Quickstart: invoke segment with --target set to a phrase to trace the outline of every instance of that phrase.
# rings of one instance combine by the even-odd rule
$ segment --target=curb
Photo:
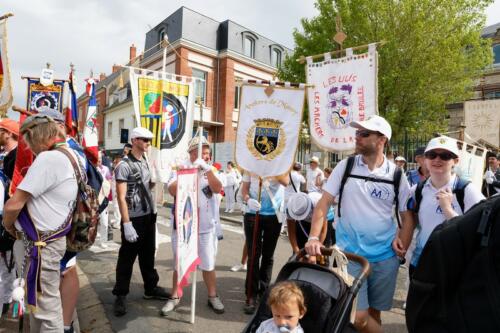
[[[103,305],[97,294],[89,282],[87,275],[82,271],[78,265],[77,266],[78,276],[80,284],[80,292],[77,305],[78,320],[81,333],[99,332],[102,333],[114,333],[110,322],[108,319]]]

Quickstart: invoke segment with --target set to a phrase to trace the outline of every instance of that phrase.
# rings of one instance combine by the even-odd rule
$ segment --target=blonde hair
[[[57,124],[53,121],[39,123],[34,126],[27,128],[22,129],[23,138],[28,145],[28,146],[32,147],[36,145],[45,143],[51,139],[55,138],[65,140],[65,135]]]
[[[269,307],[276,306],[286,306],[293,302],[297,304],[300,314],[303,315],[307,311],[303,294],[300,288],[294,282],[284,281],[285,282],[280,282],[273,286],[271,290],[269,295],[268,302]]]

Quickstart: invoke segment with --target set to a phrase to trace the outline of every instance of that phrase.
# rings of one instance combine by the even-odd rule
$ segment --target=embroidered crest
[[[445,144],[446,143],[446,139],[444,138],[440,138],[439,143],[441,144]]]
[[[251,126],[247,134],[247,147],[252,154],[259,160],[272,160],[276,157],[281,154],[285,146],[286,138],[284,131],[281,127],[282,123],[281,121],[272,119],[264,118],[266,119],[258,119],[254,120],[255,125]]]

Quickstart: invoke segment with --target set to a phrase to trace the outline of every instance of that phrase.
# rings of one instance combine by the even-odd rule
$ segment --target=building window
[[[160,28],[159,35],[159,43],[161,43],[164,39],[166,35],[166,30],[167,29],[163,28],[161,30]]]
[[[239,109],[240,96],[241,92],[241,87],[239,86],[235,86],[234,103],[234,109]]]
[[[493,64],[496,66],[500,66],[500,44],[498,44],[493,46],[494,60]]]
[[[112,136],[112,122],[108,122],[107,125],[107,138],[111,138]]]
[[[124,124],[124,119],[119,119],[118,134],[119,136],[121,132],[121,130],[125,127]]]
[[[281,65],[282,54],[281,51],[276,48],[273,48],[271,51],[271,64],[275,67],[280,67]]]
[[[197,69],[193,68],[192,71],[192,77],[196,78],[198,80],[195,80],[194,84],[195,99],[196,101],[199,96],[201,99],[201,101],[203,105],[205,105],[206,97],[206,88],[207,72]]]
[[[244,55],[248,57],[253,58],[255,57],[255,39],[249,36],[244,36],[243,47],[244,51]]]

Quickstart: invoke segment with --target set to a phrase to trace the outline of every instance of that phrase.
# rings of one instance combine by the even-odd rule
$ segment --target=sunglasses
[[[355,133],[355,135],[363,138],[366,138],[373,134],[378,134],[376,135],[382,136],[382,134],[378,132],[374,131],[364,130],[357,130]]]
[[[147,143],[151,142],[151,139],[149,138],[136,138],[142,141]]]
[[[430,152],[427,152],[423,155],[428,159],[433,160],[437,157],[439,156],[440,159],[444,161],[449,161],[449,160],[457,158],[457,156],[450,152],[445,152],[439,153],[432,151],[428,151]]]

